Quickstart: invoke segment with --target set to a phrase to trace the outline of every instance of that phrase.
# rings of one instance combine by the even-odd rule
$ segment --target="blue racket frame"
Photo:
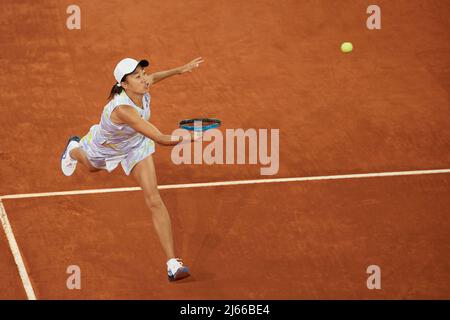
[[[180,121],[180,128],[182,128],[191,131],[204,131],[215,128],[219,127],[221,124],[221,120],[212,118],[197,118],[193,119],[188,119]],[[196,122],[212,122],[212,123],[205,126],[197,127],[193,124]]]

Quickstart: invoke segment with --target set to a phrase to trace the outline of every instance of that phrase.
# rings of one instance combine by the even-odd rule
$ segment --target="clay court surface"
[[[375,1],[382,11],[382,30],[367,30],[366,25],[368,1],[236,1],[166,1],[75,1],[81,9],[81,30],[66,29],[67,7],[72,1],[3,1],[0,21],[1,61],[0,174],[1,215],[4,229],[0,232],[0,299],[123,299],[450,299],[450,87],[450,8],[445,1]],[[190,268],[193,276],[176,284],[167,282],[164,257],[141,191],[117,189],[137,186],[119,167],[112,173],[90,173],[80,166],[71,178],[61,175],[59,157],[70,135],[82,136],[98,121],[113,81],[112,71],[117,62],[126,56],[149,59],[148,73],[175,68],[201,55],[206,62],[193,72],[168,79],[152,87],[152,122],[164,133],[171,133],[181,119],[203,116],[222,119],[222,128],[280,129],[280,168],[275,176],[260,176],[261,165],[173,165],[168,147],[158,146],[154,159],[162,197],[172,217],[176,250]],[[311,180],[185,187],[180,184],[289,178],[323,177]],[[366,268],[372,264],[381,267],[382,290],[368,290]],[[82,290],[68,290],[66,268],[77,264],[81,270]],[[343,41],[351,41],[356,49],[349,55],[338,50]],[[387,176],[357,178],[354,174],[403,172]],[[21,257],[28,282],[19,276],[17,256]],[[11,245],[11,233],[17,244],[17,252]],[[335,175],[346,175],[336,179],[326,178]],[[83,190],[98,190],[85,195]]]

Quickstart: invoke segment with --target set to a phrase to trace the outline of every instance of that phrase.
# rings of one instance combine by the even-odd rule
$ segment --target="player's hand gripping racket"
[[[195,140],[199,139],[204,131],[212,129],[217,128],[221,125],[221,120],[213,118],[195,118],[191,119],[187,119],[180,121],[179,126],[180,124],[180,128],[187,129],[185,130],[191,131],[194,139]]]

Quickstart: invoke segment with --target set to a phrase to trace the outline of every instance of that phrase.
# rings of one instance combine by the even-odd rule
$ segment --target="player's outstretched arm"
[[[193,68],[198,68],[200,64],[204,62],[204,60],[200,57],[199,57],[182,66],[172,69],[166,71],[156,72],[146,76],[147,78],[147,82],[151,85],[171,76],[179,74],[182,74],[186,72],[192,72]]]

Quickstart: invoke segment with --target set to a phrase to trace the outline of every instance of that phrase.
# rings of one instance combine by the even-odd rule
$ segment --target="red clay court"
[[[445,1],[394,0],[362,1],[305,0],[195,1],[75,1],[81,10],[81,30],[68,30],[66,9],[73,1],[3,1],[0,28],[1,53],[0,210],[3,229],[0,233],[0,299],[450,299],[450,35],[450,8]],[[126,56],[150,60],[149,73],[173,68],[201,55],[206,62],[192,74],[176,76],[152,87],[152,122],[165,134],[173,131],[181,119],[203,116],[222,119],[221,131],[230,128],[280,129],[280,169],[275,176],[260,176],[260,165],[173,165],[170,156],[171,148],[158,146],[154,157],[161,194],[172,218],[176,250],[193,272],[191,277],[177,283],[168,283],[164,267],[165,258],[152,225],[151,214],[134,182],[119,168],[112,173],[90,173],[80,166],[72,177],[62,176],[59,158],[69,135],[84,135],[98,120],[114,79],[111,72],[118,61]],[[367,30],[367,7],[376,3],[382,10],[382,30]],[[71,265],[80,266],[82,290],[67,290],[67,269]],[[368,265],[381,267],[381,289],[369,290],[366,285]],[[343,41],[352,41],[355,51],[346,55],[338,49]]]

